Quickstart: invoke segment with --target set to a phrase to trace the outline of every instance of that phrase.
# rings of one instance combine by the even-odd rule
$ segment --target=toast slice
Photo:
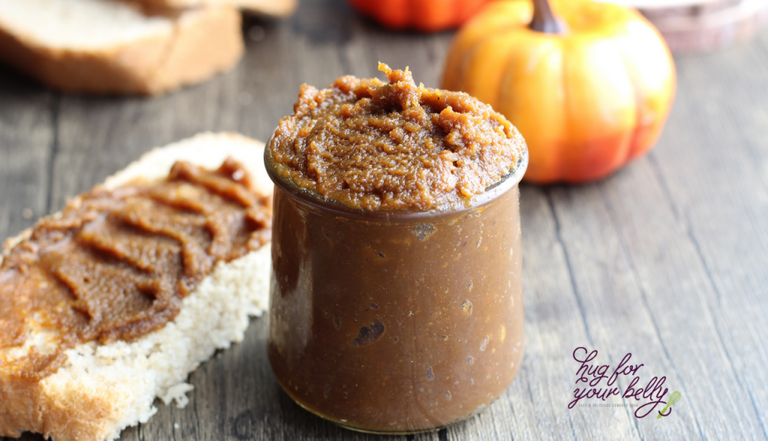
[[[267,306],[270,265],[270,245],[264,246],[228,263],[221,261],[182,302],[179,314],[163,327],[131,342],[120,340],[105,344],[96,341],[79,344],[65,351],[66,361],[56,372],[40,380],[24,379],[10,374],[2,367],[34,350],[42,353],[51,352],[50,331],[28,323],[26,342],[21,346],[0,349],[0,436],[18,437],[24,431],[37,432],[57,440],[114,440],[125,427],[147,421],[156,411],[153,402],[157,396],[167,404],[175,400],[181,408],[189,401],[185,394],[193,388],[184,381],[189,373],[219,349],[242,340],[251,316],[260,316]],[[165,178],[175,161],[184,160],[210,168],[216,168],[228,157],[238,160],[249,171],[258,193],[270,196],[272,185],[263,167],[263,143],[234,134],[202,134],[193,138],[152,151],[106,181],[104,186],[111,190],[136,179],[153,180]],[[11,248],[30,235],[28,231],[6,242],[3,255],[7,256]]]
[[[139,5],[113,0],[0,0],[0,59],[54,88],[68,92],[157,95],[179,87],[204,81],[215,74],[232,68],[242,56],[244,49],[241,32],[239,11],[230,5],[222,4],[149,15]]]

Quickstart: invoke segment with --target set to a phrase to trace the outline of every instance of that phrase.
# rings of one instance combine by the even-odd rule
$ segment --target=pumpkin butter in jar
[[[527,150],[521,135],[505,118],[469,95],[416,86],[409,71],[392,70],[380,64],[390,82],[344,76],[324,90],[302,85],[294,115],[282,119],[265,152],[268,172],[275,183],[270,320],[269,359],[278,382],[294,400],[309,411],[351,429],[379,433],[409,433],[432,430],[463,419],[488,406],[507,389],[519,369],[523,353],[523,306],[518,184],[527,166]]]

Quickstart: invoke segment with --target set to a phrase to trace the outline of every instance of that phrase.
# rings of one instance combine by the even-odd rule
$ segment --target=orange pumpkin
[[[427,32],[437,31],[456,27],[462,24],[473,15],[486,3],[491,0],[349,0],[350,4],[360,13],[370,17],[385,27],[396,29],[415,29]]]
[[[529,147],[530,161],[524,180],[536,183],[568,182],[577,183],[599,179],[610,174],[631,160],[649,151],[660,135],[673,101],[676,82],[674,63],[665,42],[653,26],[634,9],[584,0],[558,0],[550,3],[562,20],[551,14],[548,1],[538,2],[534,21],[534,7],[530,0],[504,0],[491,3],[462,28],[452,43],[444,73],[442,88],[464,91],[491,105],[509,119],[522,133]]]

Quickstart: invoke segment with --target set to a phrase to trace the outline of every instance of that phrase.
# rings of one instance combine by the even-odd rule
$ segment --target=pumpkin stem
[[[567,32],[567,27],[564,22],[555,16],[549,0],[533,0],[533,17],[531,22],[529,28],[534,31],[550,34],[559,34]]]

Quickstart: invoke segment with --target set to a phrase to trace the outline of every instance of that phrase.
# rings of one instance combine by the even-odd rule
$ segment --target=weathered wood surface
[[[443,440],[598,439],[768,439],[768,99],[768,32],[750,42],[715,54],[678,56],[679,87],[675,106],[661,140],[653,152],[606,180],[585,186],[521,186],[526,310],[526,337],[524,365],[509,391],[479,416],[436,433],[387,439]],[[204,131],[234,130],[265,141],[281,116],[290,112],[301,82],[324,86],[340,75],[374,76],[379,59],[395,67],[409,66],[423,84],[436,87],[452,33],[429,35],[388,32],[356,16],[343,1],[306,0],[294,17],[281,23],[249,19],[244,27],[249,51],[238,68],[203,85],[155,99],[72,96],[50,92],[5,68],[0,68],[0,237],[15,235],[40,216],[60,209],[68,197],[86,190],[149,149]],[[266,319],[256,319],[249,329],[245,341],[221,353],[190,376],[195,387],[187,409],[162,406],[150,422],[123,432],[122,440],[252,440],[377,439],[341,429],[301,410],[278,388],[266,360]],[[631,407],[569,409],[578,367],[571,354],[579,345],[599,351],[597,362],[614,366],[630,351],[633,363],[642,363],[640,387],[652,376],[666,376],[666,387],[683,393],[670,418],[635,418]],[[612,398],[611,403],[631,404],[635,401]],[[41,439],[28,433],[23,439]]]

